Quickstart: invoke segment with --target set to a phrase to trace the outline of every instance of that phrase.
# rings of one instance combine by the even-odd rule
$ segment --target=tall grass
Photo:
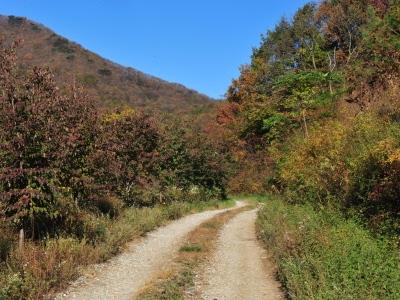
[[[307,204],[289,205],[277,198],[270,197],[263,208],[259,213],[257,225],[260,236],[272,253],[278,267],[280,278],[286,288],[289,298],[298,299],[400,299],[400,259],[398,250],[390,240],[383,238],[376,238],[355,220],[345,219],[337,211],[327,208],[317,211],[311,206]]]
[[[72,237],[62,236],[37,242],[26,241],[23,249],[18,249],[15,243],[11,245],[12,249],[6,260],[0,263],[0,299],[34,299],[41,298],[66,286],[68,282],[78,278],[83,267],[93,264],[103,262],[121,251],[126,243],[170,221],[181,217],[190,213],[206,209],[227,207],[233,205],[234,201],[187,202],[178,202],[167,205],[158,205],[152,208],[127,208],[117,220],[104,217],[93,218],[87,226],[91,226],[91,236],[86,236],[82,239]]]

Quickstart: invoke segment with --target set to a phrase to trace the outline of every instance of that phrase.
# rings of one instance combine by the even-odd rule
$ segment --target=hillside
[[[39,24],[25,18],[10,16],[0,16],[0,37],[9,42],[20,38],[23,42],[18,49],[19,61],[23,67],[38,66],[49,66],[54,73],[59,84],[67,82],[71,83],[74,79],[79,83],[83,85],[86,90],[98,100],[101,106],[111,106],[126,105],[160,111],[169,112],[198,112],[213,107],[212,99],[193,90],[188,89],[180,84],[171,83],[143,73],[132,68],[122,66],[105,59],[75,43],[70,41]]]
[[[400,299],[400,262],[399,258],[400,236],[400,92],[400,0],[325,0],[303,5],[290,19],[284,18],[271,30],[262,35],[259,47],[254,49],[250,64],[242,67],[240,76],[233,82],[227,93],[227,102],[221,112],[220,123],[233,132],[232,155],[237,162],[236,173],[230,180],[229,189],[237,193],[271,193],[263,199],[269,203],[260,210],[257,222],[260,237],[271,254],[278,268],[279,277],[289,299]]]

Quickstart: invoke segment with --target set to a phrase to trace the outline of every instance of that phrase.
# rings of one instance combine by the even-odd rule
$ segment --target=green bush
[[[18,298],[13,298],[13,295],[16,295],[21,293],[24,289],[23,290],[24,283],[21,274],[17,273],[10,273],[7,276],[3,281],[5,282],[0,282],[4,285],[0,288],[0,300],[12,299],[16,299]]]
[[[316,210],[309,205],[292,205],[286,204],[280,199],[270,199],[259,213],[257,224],[260,237],[270,249],[277,263],[280,277],[291,299],[400,299],[400,259],[394,246],[391,242],[385,239],[376,239],[355,220],[347,220],[334,210],[330,209]]]
[[[400,126],[392,121],[383,119],[371,113],[362,113],[346,125],[337,121],[326,122],[322,125],[316,125],[311,128],[309,137],[305,138],[299,134],[293,138],[286,152],[279,153],[280,159],[277,170],[278,174],[273,182],[278,182],[287,199],[291,202],[300,203],[308,202],[316,205],[333,204],[340,207],[350,215],[355,213],[363,216],[365,221],[376,231],[396,234],[400,233],[400,207],[399,203],[400,191],[398,184],[400,177]]]
[[[13,232],[3,224],[2,224],[0,220],[0,263],[6,260],[13,246],[15,238],[12,237],[17,235],[12,233]]]
[[[67,54],[71,54],[75,52],[75,50],[71,47],[71,43],[66,39],[61,37],[57,37],[53,43],[52,46],[53,46],[53,50],[59,52]]]
[[[19,27],[20,26],[26,21],[26,18],[22,17],[19,17],[11,15],[9,16],[8,17],[8,22],[10,25]]]
[[[40,26],[34,23],[30,23],[31,29],[32,31],[36,32],[40,32],[42,29]]]
[[[85,74],[79,78],[80,81],[84,86],[89,87],[95,87],[97,85],[98,81],[97,77],[91,74]]]
[[[334,198],[340,199],[345,192],[348,174],[343,159],[342,152],[346,130],[345,126],[335,121],[325,123],[322,127],[317,125],[310,128],[309,138],[305,139],[302,133],[293,136],[285,152],[278,152],[277,176],[272,182],[277,184],[291,202],[309,202],[321,205]]]
[[[103,76],[110,76],[112,75],[112,71],[108,69],[100,69],[98,70],[98,74],[99,74]]]

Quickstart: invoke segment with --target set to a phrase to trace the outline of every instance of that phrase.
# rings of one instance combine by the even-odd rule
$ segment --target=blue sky
[[[166,80],[180,83],[215,98],[222,98],[232,79],[238,76],[240,65],[248,63],[252,48],[258,46],[261,34],[274,27],[282,16],[291,17],[296,9],[309,1],[299,0],[142,0],[116,0],[112,1],[106,0],[59,0],[0,0],[0,14],[24,16],[41,23],[58,33],[107,58],[123,65],[132,67]]]

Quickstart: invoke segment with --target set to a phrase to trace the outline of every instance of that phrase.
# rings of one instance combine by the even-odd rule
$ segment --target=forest
[[[279,275],[287,290],[289,297],[295,299],[395,299],[399,297],[400,267],[398,253],[400,230],[399,148],[400,30],[400,5],[399,1],[373,0],[342,0],[338,1],[323,1],[319,4],[310,3],[299,9],[292,19],[282,19],[274,29],[263,35],[259,47],[254,49],[250,64],[242,67],[240,77],[234,80],[227,94],[227,100],[220,109],[218,123],[225,128],[233,155],[239,167],[230,180],[230,191],[253,193],[270,193],[271,203],[259,215],[258,224],[261,237],[273,252],[279,269]]]
[[[253,157],[260,157],[265,163],[265,175],[258,176],[260,183],[251,178],[249,183],[238,180],[240,184],[231,186],[231,190],[257,192],[263,189],[280,192],[297,203],[311,202],[317,205],[332,205],[345,210],[355,210],[361,212],[372,228],[399,233],[399,208],[397,183],[398,124],[399,106],[398,101],[400,61],[399,16],[399,4],[395,1],[350,1],[325,1],[319,5],[308,4],[299,10],[291,20],[283,20],[271,31],[262,37],[261,45],[254,50],[251,64],[243,67],[239,78],[234,81],[227,94],[227,101],[221,109],[219,121],[234,137],[232,141],[237,153],[254,162]]]
[[[176,219],[197,207],[205,207],[233,195],[260,195],[254,198],[265,204],[258,214],[257,234],[271,253],[287,297],[293,299],[398,299],[400,295],[400,101],[400,2],[396,0],[325,0],[318,3],[307,3],[290,19],[284,18],[271,30],[262,35],[259,46],[253,49],[250,63],[241,67],[239,77],[232,82],[225,97],[204,120],[193,121],[191,116],[180,118],[172,113],[144,111],[136,107],[99,108],[84,87],[75,82],[60,86],[49,68],[35,67],[21,69],[18,63],[19,41],[0,43],[0,299],[39,298],[76,277],[78,266],[100,262],[119,252],[122,245],[134,237],[151,230],[169,219]],[[23,233],[26,250],[21,251],[19,236]]]

